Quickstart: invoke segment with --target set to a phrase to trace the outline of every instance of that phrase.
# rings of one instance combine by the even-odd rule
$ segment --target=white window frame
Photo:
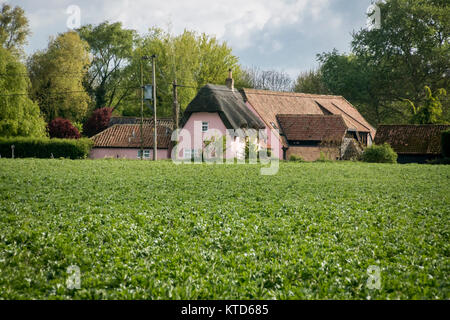
[[[202,132],[207,132],[209,128],[209,122],[202,122]]]
[[[145,150],[144,148],[143,153],[143,158],[146,159],[150,159],[150,150]],[[137,153],[137,158],[139,158],[140,160],[141,156],[141,150],[139,149]]]

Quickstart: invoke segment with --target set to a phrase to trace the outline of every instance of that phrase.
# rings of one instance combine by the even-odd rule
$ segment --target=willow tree
[[[25,66],[9,51],[0,46],[0,136],[4,137],[19,136],[30,136],[39,137],[45,135],[45,123],[40,113],[38,105],[31,100],[28,96],[29,79],[27,75]]]
[[[140,63],[143,62],[144,80],[146,84],[152,84],[151,64],[150,60],[141,60],[142,56],[157,55],[156,66],[158,113],[168,117],[172,111],[172,82],[176,79],[178,84],[183,86],[178,88],[178,97],[182,111],[195,96],[199,88],[208,83],[219,84],[224,84],[228,74],[228,70],[232,69],[236,87],[239,87],[242,76],[242,71],[238,63],[238,58],[232,53],[232,49],[225,42],[221,42],[217,38],[204,34],[200,34],[187,30],[176,36],[157,28],[152,28],[149,33],[140,39],[134,52],[132,60],[127,69],[131,78],[129,86],[136,85],[138,77],[131,77],[132,74],[139,75]],[[127,108],[134,108],[138,111],[138,101],[135,95],[129,97],[128,104],[122,107],[127,114],[131,114]],[[150,108],[146,108],[148,113]]]
[[[12,7],[4,2],[0,9],[0,45],[11,52],[15,54],[21,55],[23,50],[23,45],[26,44],[26,39],[30,32],[29,23],[22,8],[18,6]]]
[[[74,121],[80,121],[84,119],[87,114],[90,102],[90,98],[83,86],[83,80],[86,74],[90,64],[89,49],[87,42],[83,41],[76,32],[67,32],[59,35],[54,39],[51,40],[46,50],[35,53],[28,61],[28,67],[32,84],[31,93],[32,98],[37,101],[47,121],[60,117]]]

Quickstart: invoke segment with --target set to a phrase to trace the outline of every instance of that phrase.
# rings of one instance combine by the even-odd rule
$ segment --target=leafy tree
[[[96,26],[90,25],[82,26],[78,31],[80,37],[89,43],[93,60],[84,85],[95,101],[95,108],[101,108],[105,106],[110,106],[115,108],[128,96],[133,92],[132,88],[124,87],[124,83],[128,80],[134,80],[132,87],[139,87],[137,74],[130,73],[130,69],[125,67],[129,64],[132,55],[133,49],[136,38],[136,31],[123,28],[121,22],[111,23],[107,21]]]
[[[315,94],[328,94],[329,90],[324,82],[321,70],[309,70],[311,71],[301,73],[297,78],[294,84],[293,92]]]
[[[90,137],[106,129],[108,126],[112,114],[113,108],[103,107],[105,108],[96,109],[91,116],[85,123],[83,127],[83,133]]]
[[[442,104],[440,100],[441,97],[446,96],[446,90],[441,88],[437,90],[433,97],[433,94],[430,87],[425,86],[425,91],[426,97],[423,105],[417,106],[409,99],[404,99],[410,104],[412,114],[411,123],[418,124],[434,124],[442,122]]]
[[[381,101],[401,101],[406,98],[417,104],[427,97],[423,91],[425,85],[436,88],[448,88],[450,84],[448,71],[450,67],[450,18],[448,1],[434,0],[422,0],[418,1],[404,0],[389,0],[377,3],[381,11],[381,28],[371,30],[363,29],[353,35],[352,50],[360,62],[369,68],[370,76],[370,85],[375,86],[377,95]]]
[[[27,90],[30,82],[26,72],[25,66],[10,52],[0,46],[0,136],[8,137],[19,136],[27,136],[40,137],[45,136],[45,122],[41,116],[38,105],[29,98]]]
[[[16,54],[21,54],[23,45],[26,43],[26,37],[30,34],[30,30],[28,20],[25,15],[24,11],[21,7],[17,6],[13,8],[9,4],[3,3],[0,12],[0,43],[2,47]]]
[[[408,99],[415,104],[423,102],[426,98],[423,89],[425,85],[435,88],[449,88],[450,52],[449,38],[450,20],[448,1],[432,0],[421,0],[417,1],[405,0],[388,0],[377,3],[381,11],[381,29],[363,29],[353,34],[352,51],[351,55],[341,55],[336,51],[319,55],[319,60],[322,64],[321,70],[325,84],[332,93],[342,95],[357,106],[366,118],[374,124],[392,122],[407,122],[410,116],[409,111],[405,108],[404,99]],[[444,103],[444,110],[448,109],[448,99]]]
[[[386,86],[388,86],[389,75],[388,71],[376,68],[366,62],[353,54],[349,55],[341,54],[334,49],[332,52],[318,55],[318,59],[321,63],[320,73],[322,77],[322,81],[331,94],[339,95],[343,96],[356,106],[369,122],[375,124],[386,122],[386,118],[391,118],[400,119],[405,116],[402,111],[392,106],[392,98],[384,95]]]
[[[157,28],[152,28],[147,35],[140,39],[137,47],[133,55],[132,63],[127,67],[131,73],[139,74],[140,63],[143,62],[144,76],[144,84],[152,84],[151,64],[149,60],[141,60],[142,56],[157,55],[156,66],[158,113],[162,116],[169,116],[172,112],[172,81],[177,78],[177,83],[184,86],[178,88],[178,96],[181,109],[184,109],[197,93],[198,88],[208,83],[224,84],[228,74],[228,70],[232,69],[236,87],[240,87],[242,76],[242,71],[238,63],[238,58],[232,54],[232,49],[224,42],[220,42],[214,37],[189,31],[185,31],[178,36],[174,36]],[[123,113],[130,107],[135,108],[139,101],[136,96],[131,96],[128,105],[124,106]],[[129,87],[137,81],[130,80]],[[146,108],[148,114],[150,109]]]
[[[72,125],[72,124],[69,120],[61,118],[57,118],[55,119],[54,119],[48,123],[47,128],[50,138],[61,138],[74,139],[78,139],[81,137],[80,133],[76,127]]]
[[[51,40],[46,50],[35,53],[28,61],[28,65],[32,86],[31,93],[34,100],[37,101],[42,111],[45,115],[47,121],[60,117],[74,121],[78,121],[84,119],[88,110],[90,99],[83,86],[82,82],[90,63],[88,44],[80,38],[76,32],[66,32]]]

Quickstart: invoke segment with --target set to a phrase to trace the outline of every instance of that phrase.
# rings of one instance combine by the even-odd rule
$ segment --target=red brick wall
[[[338,147],[330,148],[321,147],[299,146],[292,146],[287,149],[286,154],[286,160],[290,160],[289,159],[291,155],[300,156],[303,160],[308,161],[314,161],[320,158],[320,152],[322,151],[325,155],[327,157],[333,160],[337,159],[340,154]]]

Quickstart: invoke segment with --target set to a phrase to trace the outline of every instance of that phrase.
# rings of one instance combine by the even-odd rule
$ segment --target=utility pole
[[[157,159],[157,119],[156,98],[156,75],[155,60],[157,56],[153,54],[151,57],[152,59],[152,63],[153,83],[153,96],[154,126],[154,143],[153,160],[156,161]]]
[[[140,159],[143,160],[143,115],[144,97],[144,93],[143,74],[143,68],[142,61],[144,58],[143,56],[140,60],[140,77],[141,97],[141,108],[140,113],[141,111],[140,128]]]
[[[174,126],[174,130],[178,129],[179,125],[179,106],[177,94],[177,82],[176,78],[173,82],[173,114]]]

